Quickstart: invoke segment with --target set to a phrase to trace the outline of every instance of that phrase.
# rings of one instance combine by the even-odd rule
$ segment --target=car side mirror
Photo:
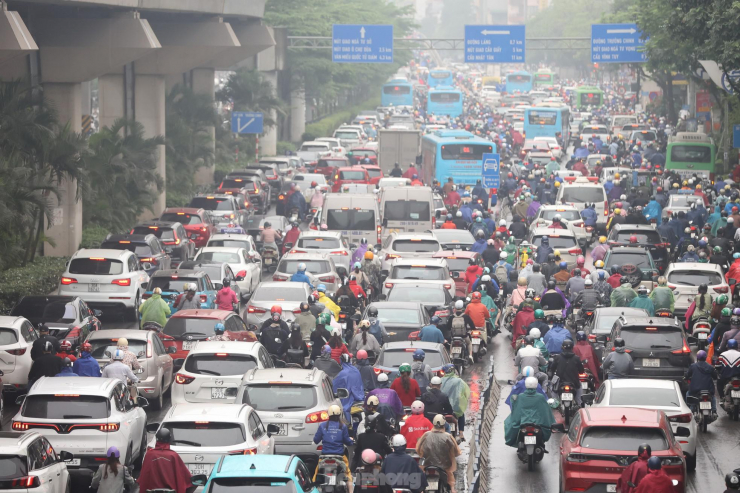
[[[190,239],[192,240],[196,240],[198,238],[198,234],[196,233],[191,233],[189,236]]]
[[[15,401],[15,404],[19,406],[23,405],[24,402],[26,397],[26,393],[22,395],[18,396]]]
[[[150,270],[152,267],[151,263],[147,262],[145,262],[141,264],[142,269],[146,270]]]
[[[349,397],[349,392],[347,389],[343,388],[339,388],[335,393],[335,397],[341,399],[345,399],[345,398]]]
[[[728,283],[731,286],[733,286],[737,284],[737,280],[735,279],[730,279]]]
[[[214,286],[216,290],[221,290],[223,287],[224,286],[220,283],[214,283]]]
[[[682,426],[678,426],[674,434],[675,436],[682,437],[689,437],[690,435],[690,429],[687,427]]]
[[[142,289],[146,290],[148,287],[148,282],[141,283]],[[97,316],[103,315],[102,314],[102,312],[100,310],[97,310],[95,311],[100,313],[100,315],[97,315],[97,312],[96,315]]]
[[[103,313],[101,310],[97,309],[93,309],[93,314],[98,318],[102,317]]]
[[[147,399],[143,397],[139,396],[136,400],[136,405],[142,408],[145,408],[149,406],[149,403]]]
[[[595,397],[595,394],[591,393],[587,394],[583,394],[581,398],[583,403],[587,405],[592,405],[594,401]]]
[[[168,346],[166,349],[166,353],[169,354],[173,354],[177,352],[177,347],[175,346]]]
[[[145,428],[148,433],[156,433],[160,427],[160,423],[154,422],[149,422],[151,423],[147,423]]]
[[[556,423],[551,426],[551,431],[554,432],[564,433],[565,431],[565,429],[564,424],[560,423]]]
[[[350,249],[354,250],[358,248],[358,245],[353,243],[349,245]]]
[[[270,436],[274,434],[278,434],[280,431],[280,427],[274,424],[268,424],[267,427],[267,432],[268,436]]]
[[[454,279],[458,279],[460,277],[460,273],[456,271],[452,271],[454,272],[451,272],[451,277]]]
[[[191,484],[194,486],[205,486],[208,480],[208,476],[204,474],[197,474],[199,475],[195,475],[191,476]]]
[[[60,451],[59,454],[59,459],[62,461],[70,461],[74,458],[73,454],[67,451]]]

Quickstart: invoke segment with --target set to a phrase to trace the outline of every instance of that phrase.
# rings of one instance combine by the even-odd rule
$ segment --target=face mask
[[[276,313],[272,315],[272,317],[273,321],[277,321],[280,320],[280,315]]]

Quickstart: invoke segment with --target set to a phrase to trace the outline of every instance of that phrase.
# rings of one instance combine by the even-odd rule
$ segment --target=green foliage
[[[232,110],[262,112],[264,115],[263,119],[265,127],[272,127],[277,123],[271,116],[273,111],[284,113],[284,103],[276,96],[272,85],[257,71],[242,68],[231,74],[222,88],[216,92],[216,97],[219,101],[232,104]]]
[[[303,138],[304,141],[311,140],[318,137],[322,137],[331,136],[335,129],[341,125],[349,122],[361,111],[370,108],[375,108],[380,105],[380,98],[377,96],[349,108],[345,110],[326,117],[307,125]],[[377,93],[381,92],[379,86]],[[311,136],[311,139],[306,138]]]
[[[57,288],[59,280],[65,269],[67,258],[57,257],[39,257],[33,262],[24,267],[15,267],[0,273],[0,313],[7,314],[23,296],[48,294]]]
[[[291,142],[282,141],[278,141],[276,147],[277,151],[277,155],[285,155],[288,150],[292,152],[296,150],[296,146]]]
[[[105,239],[110,233],[107,229],[100,226],[91,226],[83,229],[82,233],[82,237],[79,248],[98,248]]]

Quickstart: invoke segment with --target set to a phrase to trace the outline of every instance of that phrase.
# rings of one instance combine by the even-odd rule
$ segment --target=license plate
[[[606,492],[609,493],[616,493],[616,484],[607,484],[606,487]]]
[[[279,432],[275,435],[282,436],[287,436],[288,432],[287,431],[287,424],[285,423],[273,423],[274,425],[279,427]]]
[[[271,265],[272,263],[272,259],[270,258],[266,258],[264,261],[266,265]]]
[[[226,389],[224,388],[212,388],[211,391],[211,398],[214,399],[225,399],[226,395],[225,394]]]
[[[699,404],[701,410],[710,409],[711,409],[711,402],[709,401],[701,401]]]
[[[64,461],[67,467],[68,466],[80,466],[81,464],[81,459],[77,458],[79,459],[72,459]]]
[[[325,480],[327,485],[336,485],[336,476],[331,475],[329,476],[325,476]]]
[[[480,338],[473,338],[472,340],[472,344],[475,345],[479,345],[481,341]]]
[[[436,480],[427,480],[428,485],[427,490],[427,491],[431,491],[434,490],[434,491],[438,490],[439,484],[440,483]]]
[[[708,337],[707,333],[701,332],[703,333],[698,333],[698,339],[707,339]]]
[[[572,401],[573,399],[573,394],[571,393],[565,393],[561,394],[561,400],[566,401]]]
[[[586,381],[582,382],[581,381],[581,385],[582,389],[587,390],[588,390],[588,382],[584,382]]]
[[[100,284],[96,283],[92,283],[88,285],[88,288],[89,292],[99,292],[100,290]]]
[[[197,342],[198,341],[183,341],[183,350],[184,350],[188,351],[193,349],[195,346]]]
[[[658,359],[653,359],[643,358],[642,361],[642,366],[645,367],[659,367],[660,365],[660,360]]]
[[[187,464],[190,471],[191,475],[196,475],[201,474],[208,475],[210,471],[210,464]]]
[[[537,437],[535,436],[525,436],[524,439],[524,444],[527,445],[536,445],[537,441]]]
[[[731,397],[734,398],[740,398],[740,391],[736,391],[734,390],[732,391],[731,392]]]
[[[462,348],[460,347],[452,347],[451,350],[452,355],[461,354]]]

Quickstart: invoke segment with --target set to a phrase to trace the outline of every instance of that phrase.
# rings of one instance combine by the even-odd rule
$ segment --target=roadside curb
[[[489,445],[493,430],[494,421],[498,411],[498,407],[501,390],[501,386],[495,378],[493,361],[488,372],[487,384],[480,397],[480,419],[475,425],[474,439],[471,444],[471,452],[470,457],[474,460],[469,460],[466,472],[470,493],[486,492],[491,490],[489,483],[490,466]]]

